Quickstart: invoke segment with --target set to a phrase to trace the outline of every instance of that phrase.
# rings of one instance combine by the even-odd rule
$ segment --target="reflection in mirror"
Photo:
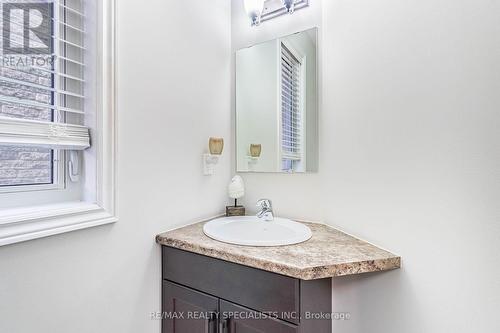
[[[317,66],[317,28],[258,44],[236,52],[236,120],[237,172],[287,172],[292,173],[315,172],[318,166],[318,129]]]

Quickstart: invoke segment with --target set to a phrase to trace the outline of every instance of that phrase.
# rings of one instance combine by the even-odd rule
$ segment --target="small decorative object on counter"
[[[237,200],[244,196],[244,183],[242,177],[238,175],[235,175],[228,186],[228,194],[230,198],[234,199],[234,206],[226,206],[226,216],[245,216],[245,207],[237,204]]]
[[[210,154],[215,155],[221,155],[223,150],[224,145],[224,141],[223,138],[219,138],[211,137],[209,139],[209,148]]]
[[[251,144],[250,147],[250,153],[251,157],[260,157],[262,148],[262,145],[260,144]]]

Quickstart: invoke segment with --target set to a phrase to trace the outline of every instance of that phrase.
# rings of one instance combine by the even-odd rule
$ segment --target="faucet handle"
[[[258,207],[262,207],[264,209],[272,209],[272,201],[269,199],[261,199],[257,201],[256,206]]]

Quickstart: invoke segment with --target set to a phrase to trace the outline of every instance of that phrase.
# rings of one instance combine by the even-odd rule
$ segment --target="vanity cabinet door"
[[[163,297],[162,306],[163,310],[162,325],[162,333],[217,333],[217,325],[218,299],[214,297],[195,291],[167,281],[163,281]]]
[[[266,317],[261,313],[221,300],[220,303],[220,326],[219,333],[299,333],[298,326],[277,319]]]

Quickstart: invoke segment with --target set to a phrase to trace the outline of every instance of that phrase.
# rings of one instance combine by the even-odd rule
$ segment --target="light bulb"
[[[258,25],[260,22],[261,16],[263,9],[265,0],[244,0],[244,6],[246,11],[252,22],[252,25]]]
[[[283,4],[285,7],[288,13],[293,13],[295,9],[295,0],[282,0]]]

